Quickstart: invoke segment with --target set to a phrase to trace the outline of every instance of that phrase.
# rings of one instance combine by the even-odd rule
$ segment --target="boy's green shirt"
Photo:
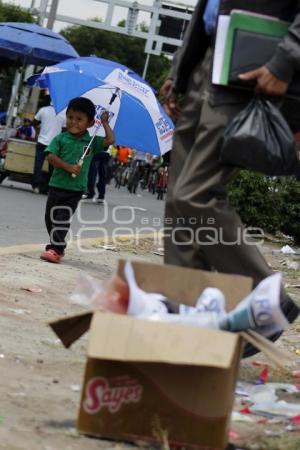
[[[52,187],[75,191],[86,191],[88,179],[88,174],[91,161],[96,152],[103,151],[105,150],[104,145],[104,137],[96,136],[93,141],[88,155],[84,159],[80,174],[72,178],[72,174],[60,168],[55,168],[51,177],[49,185]],[[91,138],[88,132],[79,138],[66,131],[56,136],[45,150],[47,153],[51,153],[57,156],[64,161],[70,164],[77,164],[83,153],[85,148],[90,142]]]

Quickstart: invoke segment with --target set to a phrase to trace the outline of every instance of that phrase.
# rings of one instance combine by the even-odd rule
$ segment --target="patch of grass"
[[[271,438],[269,437],[263,440],[259,443],[259,447],[253,447],[253,450],[255,449],[260,450],[300,450],[300,439],[298,434],[297,432],[297,436],[293,435],[293,433],[289,434],[285,431],[284,431],[282,437]]]
[[[286,269],[288,270],[284,270],[285,276],[286,276],[292,279],[299,280],[300,278],[300,270],[298,270]]]

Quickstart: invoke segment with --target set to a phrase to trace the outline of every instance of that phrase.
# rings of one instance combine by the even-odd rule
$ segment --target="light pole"
[[[39,15],[39,25],[43,26],[44,18],[45,20],[48,4],[48,0],[40,0]]]
[[[51,29],[53,28],[56,17],[59,1],[60,0],[52,0],[51,3],[46,28]],[[39,88],[33,87],[31,93],[28,104],[25,107],[31,111],[35,111],[37,108],[40,92]],[[39,23],[42,27],[47,14],[47,8],[50,0],[41,0],[40,2]]]
[[[60,0],[52,0],[49,13],[47,24],[47,28],[49,29],[53,29],[54,24],[56,17],[59,1]]]

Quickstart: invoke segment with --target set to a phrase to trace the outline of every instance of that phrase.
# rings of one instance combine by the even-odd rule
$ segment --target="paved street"
[[[119,235],[133,235],[141,233],[149,233],[159,231],[163,226],[162,221],[165,202],[156,200],[156,197],[146,191],[139,190],[137,195],[130,194],[125,186],[115,190],[113,182],[107,189],[106,201],[104,205],[82,202],[73,220],[71,230],[71,239],[77,240],[81,239]],[[27,244],[41,244],[47,242],[48,238],[44,223],[44,215],[46,200],[46,196],[33,194],[28,185],[5,180],[0,187],[0,209],[1,213],[0,228],[0,247]]]

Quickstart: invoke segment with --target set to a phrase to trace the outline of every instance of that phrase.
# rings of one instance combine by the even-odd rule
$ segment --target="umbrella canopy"
[[[105,109],[110,111],[110,124],[114,131],[117,144],[132,147],[138,150],[158,155],[164,154],[171,149],[174,125],[170,119],[165,113],[156,98],[153,89],[142,78],[127,67],[111,61],[94,57],[86,57],[67,60],[56,65],[46,68],[38,78],[32,77],[28,80],[29,84],[33,82],[42,87],[47,86],[55,109],[57,113],[64,111],[71,99],[75,97],[82,96],[91,99],[96,107],[96,126],[91,132],[103,135],[103,129],[98,126],[97,119]]]
[[[25,64],[32,64],[44,66],[62,61],[66,59],[80,56],[64,37],[50,30],[31,23],[4,22],[0,24],[0,56],[12,59],[19,59]]]

